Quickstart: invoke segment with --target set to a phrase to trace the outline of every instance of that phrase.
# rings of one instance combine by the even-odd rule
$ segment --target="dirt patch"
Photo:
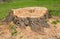
[[[60,39],[60,22],[57,22],[57,24],[52,24],[53,21],[58,20],[60,21],[60,18],[58,17],[55,18],[55,17],[49,19],[48,22],[50,24],[50,27],[49,28],[44,28],[44,32],[41,32],[41,34],[38,33],[31,30],[31,28],[29,26],[28,27],[26,27],[26,29],[21,29],[20,27],[12,23],[11,23],[9,25],[0,25],[0,39]],[[16,33],[14,31],[16,29]],[[14,34],[12,35],[12,33]],[[58,18],[58,19],[55,19]],[[10,27],[11,27],[11,30]],[[12,26],[12,27],[11,26]],[[44,34],[43,34],[44,33]]]

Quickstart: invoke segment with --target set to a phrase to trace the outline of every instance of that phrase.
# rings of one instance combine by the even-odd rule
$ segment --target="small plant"
[[[57,24],[57,21],[53,21],[52,24]]]
[[[9,27],[11,30],[12,31],[11,34],[13,36],[17,34],[16,26],[12,25],[9,26]]]
[[[60,22],[59,20],[55,20],[51,23],[54,24],[55,24],[55,25]]]
[[[10,34],[13,36],[17,34],[17,30],[15,30]]]

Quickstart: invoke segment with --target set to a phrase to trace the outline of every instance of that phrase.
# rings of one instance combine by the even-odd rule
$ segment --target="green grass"
[[[28,7],[32,6],[30,7],[35,6],[39,6],[46,7],[51,11],[50,14],[56,16],[60,16],[60,0],[16,0],[14,1],[9,3],[5,2],[6,3],[0,3],[0,20],[4,18],[8,15],[10,10],[13,9],[19,8],[22,7]]]

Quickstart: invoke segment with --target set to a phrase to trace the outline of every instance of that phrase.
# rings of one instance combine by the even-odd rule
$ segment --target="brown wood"
[[[47,9],[43,7],[28,7],[30,8],[25,8],[15,9],[11,10],[10,13],[5,20],[5,22],[8,22],[6,23],[13,21],[13,23],[19,26],[21,26],[19,27],[24,29],[28,26],[30,26],[33,31],[39,32],[44,31],[44,27],[47,28],[45,27],[49,27],[49,25],[46,21],[46,19],[50,18],[51,17],[50,14],[49,14]],[[31,10],[31,8],[32,8],[32,9]],[[28,13],[27,14],[27,12],[28,12]],[[37,13],[36,14],[36,12],[37,12]],[[29,15],[30,15],[30,16],[29,17]],[[22,18],[22,16],[23,16],[23,17]]]

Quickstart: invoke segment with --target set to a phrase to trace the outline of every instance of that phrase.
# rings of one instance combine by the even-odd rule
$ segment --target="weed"
[[[57,21],[53,21],[52,24],[57,24]]]
[[[9,26],[9,27],[12,32],[11,33],[12,37],[13,36],[17,34],[16,26],[12,25]]]
[[[53,23],[51,24],[55,24],[55,25],[60,22],[59,20],[55,20],[51,22]]]
[[[15,30],[10,34],[13,36],[17,34],[17,30]]]

